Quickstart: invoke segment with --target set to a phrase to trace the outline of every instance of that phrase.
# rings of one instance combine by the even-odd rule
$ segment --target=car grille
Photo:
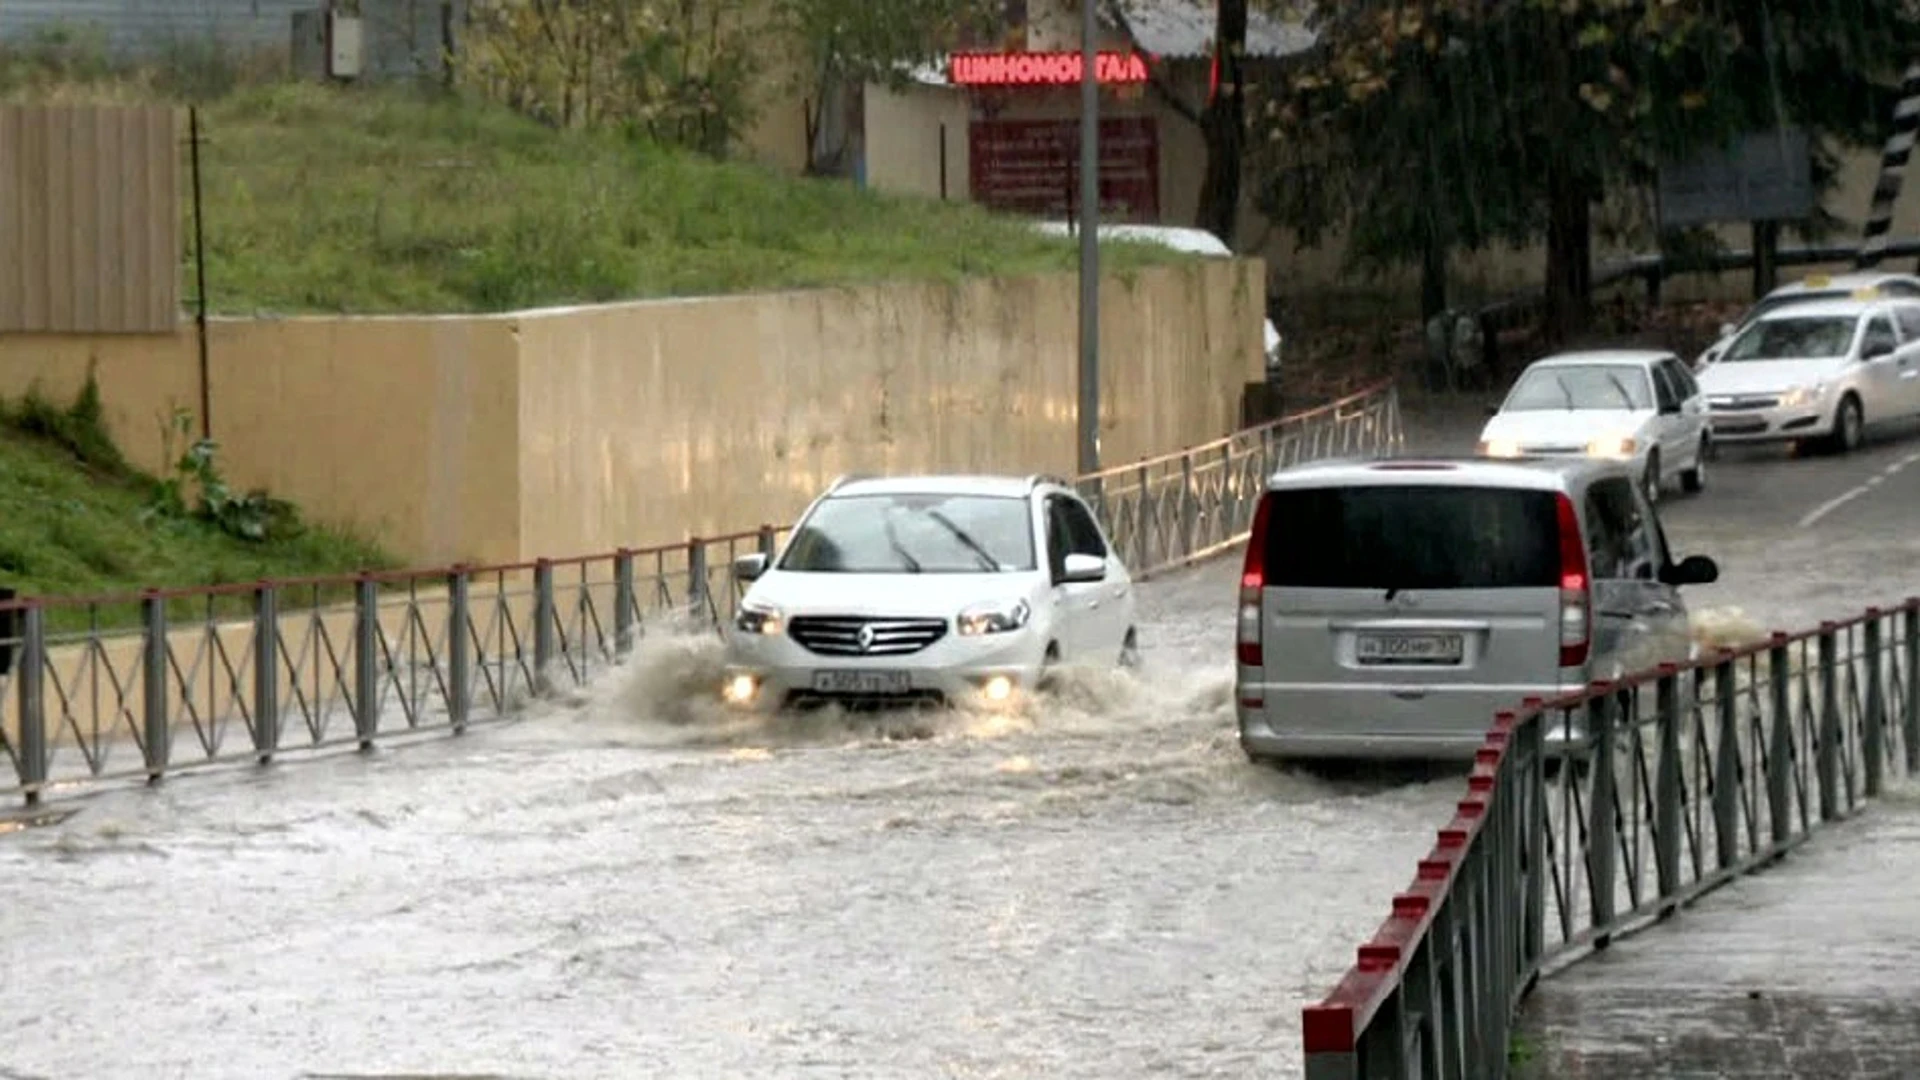
[[[1716,412],[1728,412],[1770,409],[1778,404],[1779,398],[1771,395],[1761,397],[1748,397],[1716,399],[1710,402],[1711,409]]]
[[[789,621],[789,634],[799,644],[815,654],[839,656],[895,656],[911,654],[923,650],[944,636],[948,628],[947,620],[927,618],[871,618],[855,616],[794,616]]]
[[[797,711],[809,711],[834,706],[846,711],[862,713],[936,710],[947,707],[946,699],[942,691],[931,689],[919,689],[900,695],[878,694],[869,695],[824,693],[808,690],[794,690],[785,697],[784,707]]]

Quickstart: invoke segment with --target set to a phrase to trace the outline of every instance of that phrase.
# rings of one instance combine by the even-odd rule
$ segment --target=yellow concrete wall
[[[298,504],[311,520],[354,526],[414,563],[501,562],[660,543],[785,520],[836,473],[864,469],[981,469],[1073,471],[1077,280],[1069,273],[1036,279],[928,283],[641,303],[491,316],[216,320],[209,325],[213,425],[227,479],[240,488],[263,487]],[[1260,373],[1259,262],[1193,262],[1103,284],[1104,454],[1113,463],[1215,437],[1236,425],[1241,384]],[[198,412],[199,370],[194,332],[188,325],[172,336],[0,337],[0,396],[17,397],[37,381],[55,403],[68,403],[95,363],[111,433],[141,468],[164,470],[163,422],[179,407]]]
[[[981,280],[628,305],[520,316],[522,549],[528,553],[578,551],[679,540],[687,529],[708,534],[785,521],[837,474],[853,471],[965,470],[1074,471],[1077,287],[1071,274],[1024,280]],[[1102,290],[1103,455],[1115,463],[1215,437],[1237,425],[1241,385],[1261,372],[1258,262],[1197,262],[1106,282]]]
[[[515,472],[517,347],[509,318],[304,318],[268,321],[222,320],[210,325],[214,426],[231,482],[262,486],[294,501],[314,520],[349,523],[418,560],[509,561],[518,557],[519,506]]]

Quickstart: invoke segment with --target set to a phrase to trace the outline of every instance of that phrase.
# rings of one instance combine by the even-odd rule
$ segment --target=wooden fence
[[[153,333],[174,331],[181,306],[180,269],[182,261],[179,115],[168,106],[0,104],[0,333]]]

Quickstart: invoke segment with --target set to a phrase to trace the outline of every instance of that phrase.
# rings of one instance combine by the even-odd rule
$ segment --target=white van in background
[[[1096,227],[1101,240],[1115,240],[1158,244],[1182,252],[1204,257],[1233,258],[1235,253],[1213,233],[1200,228],[1171,226],[1130,224],[1103,224]],[[1278,384],[1281,368],[1282,338],[1271,319],[1267,317],[1264,321],[1264,348],[1267,383]],[[1049,235],[1062,236],[1075,235],[1074,225],[1054,221],[1041,221],[1034,224],[1038,230]]]

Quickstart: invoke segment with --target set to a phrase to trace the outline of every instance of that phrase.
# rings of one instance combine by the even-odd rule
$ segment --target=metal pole
[[[1097,73],[1098,27],[1095,10],[1096,0],[1080,0],[1082,48],[1079,224],[1080,238],[1079,269],[1080,299],[1078,425],[1079,446],[1078,461],[1081,476],[1097,472],[1100,466],[1099,441],[1098,282],[1099,110]]]
[[[207,332],[207,294],[204,246],[203,209],[200,156],[201,139],[197,107],[190,107],[190,163],[195,244],[196,298],[196,323],[198,346],[201,435],[204,440],[212,438],[209,350]]]

